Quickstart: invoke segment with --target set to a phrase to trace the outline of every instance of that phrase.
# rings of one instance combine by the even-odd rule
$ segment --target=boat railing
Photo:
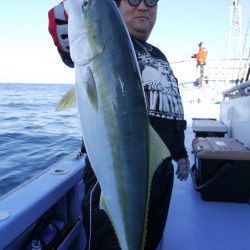
[[[48,168],[47,171],[30,181],[23,185],[0,200],[0,249],[10,250],[11,249],[42,249],[37,246],[40,241],[44,244],[48,239],[52,237],[52,228],[57,234],[53,236],[57,241],[55,249],[83,249],[86,241],[82,218],[81,202],[84,190],[82,175],[85,164],[85,157],[83,156],[76,158],[75,154],[68,158]],[[60,229],[58,225],[62,225]],[[35,246],[38,248],[33,248]]]
[[[223,96],[224,100],[225,99],[227,98],[232,99],[245,96],[249,96],[250,94],[250,81],[247,81],[242,83],[238,85],[236,85],[234,86],[229,89],[222,92]]]

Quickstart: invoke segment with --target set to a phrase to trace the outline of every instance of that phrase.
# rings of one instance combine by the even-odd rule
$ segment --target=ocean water
[[[73,85],[61,84],[0,84],[0,196],[5,194],[12,189],[16,187],[67,156],[80,149],[81,145],[81,134],[80,123],[77,110],[73,108],[62,112],[55,112],[56,105],[62,97]],[[187,148],[190,148],[191,142],[193,135],[191,127],[193,117],[218,118],[219,110],[219,106],[206,103],[194,104],[184,103],[185,118],[189,127],[186,131],[187,144]]]
[[[81,145],[81,134],[79,118],[76,109],[71,109],[60,112],[55,112],[56,104],[72,85],[63,84],[0,84],[0,196],[11,190],[53,164],[80,149]]]

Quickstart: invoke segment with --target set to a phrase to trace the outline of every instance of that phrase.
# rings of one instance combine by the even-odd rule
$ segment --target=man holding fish
[[[84,141],[89,160],[86,165],[84,172],[85,193],[83,201],[83,217],[88,240],[87,249],[156,249],[163,233],[167,217],[173,184],[173,169],[172,158],[177,162],[176,176],[181,180],[187,180],[189,173],[189,162],[184,143],[186,123],[177,81],[164,54],[157,48],[146,42],[154,26],[156,20],[158,0],[115,0],[116,7],[112,0],[67,0],[49,11],[49,30],[61,56],[64,63],[70,67],[75,67],[76,73],[76,91]],[[64,109],[72,96],[67,95],[59,105],[59,109]]]

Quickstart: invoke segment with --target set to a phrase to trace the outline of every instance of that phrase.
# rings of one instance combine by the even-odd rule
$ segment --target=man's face
[[[148,38],[152,30],[156,20],[157,9],[157,5],[154,7],[150,7],[146,6],[143,0],[142,0],[138,6],[133,6],[129,4],[127,0],[121,0],[119,7],[120,12],[127,26],[129,32],[132,37],[139,40],[146,41]]]

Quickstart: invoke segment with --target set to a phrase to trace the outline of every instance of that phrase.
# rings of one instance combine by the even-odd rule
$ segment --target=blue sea
[[[66,84],[0,84],[0,196],[5,194],[12,189],[38,174],[42,171],[76,151],[80,150],[81,146],[81,134],[80,123],[77,111],[75,108],[60,112],[55,112],[55,107],[62,97],[74,85]],[[184,104],[185,117],[190,127],[192,122],[192,117],[218,117],[218,105],[213,105],[208,108],[208,104],[204,103],[195,106],[191,104]]]
[[[53,164],[80,149],[81,145],[81,136],[80,123],[77,110],[73,108],[60,112],[55,112],[56,105],[62,97],[73,85],[61,84],[0,84],[0,196],[6,193],[24,182]]]

